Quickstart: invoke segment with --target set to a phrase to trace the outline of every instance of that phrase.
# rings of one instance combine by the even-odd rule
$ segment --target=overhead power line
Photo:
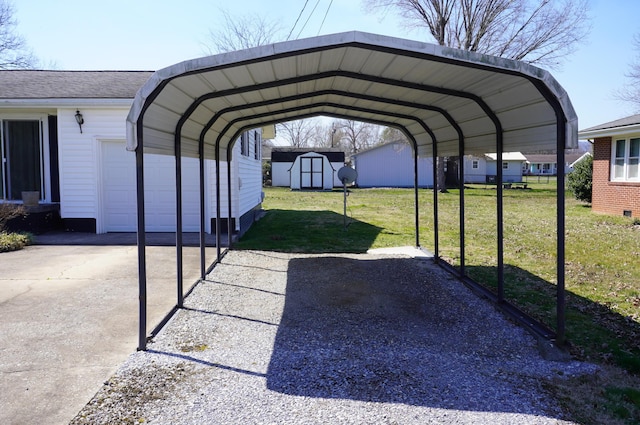
[[[300,36],[302,32],[306,26],[310,19],[317,7],[320,1],[321,0],[317,0],[317,1],[314,7],[307,18],[307,19],[302,27],[299,32],[297,38],[300,38]]]
[[[296,26],[304,11],[305,10],[309,0],[305,0],[305,2],[302,9],[297,18],[287,37],[287,40],[289,40],[291,35],[293,32]]]
[[[317,34],[318,35],[320,34],[321,30],[326,19],[333,2],[333,0],[331,0],[328,6],[322,21]]]

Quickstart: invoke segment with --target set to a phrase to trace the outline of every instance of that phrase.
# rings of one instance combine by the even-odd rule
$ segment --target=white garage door
[[[135,153],[126,151],[124,142],[102,142],[103,174],[103,201],[105,228],[107,232],[129,232],[136,231],[136,180]],[[146,230],[154,232],[175,232],[175,160],[172,156],[145,154],[145,208]],[[193,158],[183,158],[182,162],[183,178],[183,230],[188,231],[199,231],[199,196],[198,187],[199,175],[198,160]]]

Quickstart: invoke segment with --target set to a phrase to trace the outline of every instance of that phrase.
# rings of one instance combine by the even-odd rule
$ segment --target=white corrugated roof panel
[[[182,62],[154,73],[138,93],[128,116],[128,149],[133,150],[142,142],[142,148],[173,155],[176,124],[184,116],[182,144],[184,154],[193,155],[200,143],[214,148],[204,150],[210,158],[217,142],[225,149],[239,131],[277,121],[313,115],[334,115],[387,124],[410,130],[422,155],[430,151],[432,142],[429,130],[435,133],[439,156],[457,155],[459,142],[455,125],[462,129],[466,152],[496,152],[496,123],[503,128],[503,151],[555,148],[559,124],[565,137],[565,148],[577,146],[577,118],[566,93],[548,72],[523,63],[419,42],[357,32],[350,32],[281,43]],[[206,125],[212,125],[202,141],[199,136]],[[138,140],[136,127],[141,131],[142,140]],[[207,97],[201,105],[197,99]]]

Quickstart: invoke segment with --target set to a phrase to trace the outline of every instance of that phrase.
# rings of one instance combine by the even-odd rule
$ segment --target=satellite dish
[[[345,185],[353,183],[356,179],[357,178],[357,174],[356,170],[352,168],[347,166],[344,166],[338,170],[338,174],[337,174],[340,181]]]

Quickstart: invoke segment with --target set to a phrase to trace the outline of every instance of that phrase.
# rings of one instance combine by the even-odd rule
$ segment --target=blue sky
[[[271,21],[279,21],[285,33],[290,31],[306,0],[280,0],[276,1],[240,0],[233,2],[214,0],[181,0],[171,1],[149,0],[89,0],[82,2],[66,0],[14,0],[18,29],[34,52],[46,64],[55,64],[56,69],[75,70],[156,70],[184,60],[207,55],[206,44],[209,32],[223,23],[219,8],[224,7],[234,16],[239,16],[249,11],[261,14]],[[614,92],[623,86],[629,63],[639,54],[632,49],[633,34],[640,32],[640,0],[591,0],[592,31],[584,44],[580,45],[577,52],[568,58],[560,70],[551,70],[552,74],[568,92],[579,118],[579,128],[585,128],[636,113],[633,107],[615,99]],[[389,15],[381,22],[380,17],[363,13],[359,0],[333,0],[325,21],[321,24],[331,0],[308,0],[307,10],[293,32],[292,38],[356,30],[427,41],[432,41],[425,33],[407,32],[393,15]],[[317,8],[302,31],[302,24],[317,1]]]

